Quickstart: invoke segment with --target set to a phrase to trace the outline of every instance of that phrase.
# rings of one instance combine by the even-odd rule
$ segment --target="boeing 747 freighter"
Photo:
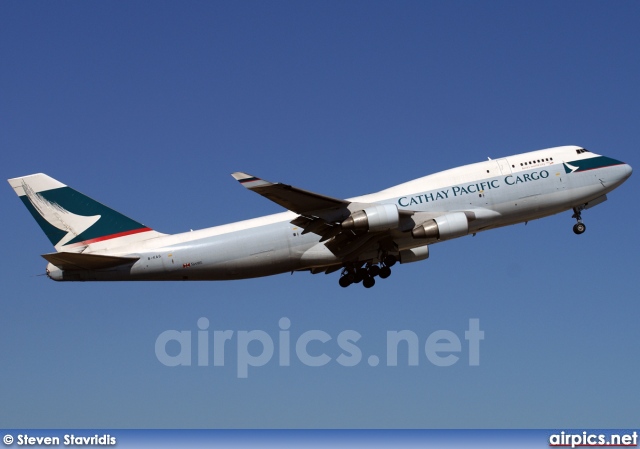
[[[579,146],[562,146],[466,165],[426,176],[375,193],[349,199],[333,198],[280,183],[273,183],[242,172],[231,174],[243,186],[282,206],[286,212],[190,232],[171,235],[161,233],[121,214],[44,174],[37,174],[10,179],[9,183],[55,247],[56,252],[42,255],[49,262],[45,272],[54,281],[234,280],[298,271],[317,273],[342,272],[338,282],[342,287],[361,282],[367,289],[375,285],[375,278],[389,278],[392,266],[427,259],[432,244],[500,227],[528,221],[571,210],[576,221],[573,230],[578,235],[586,231],[581,212],[605,201],[608,194],[629,178],[633,169],[625,162],[595,154]]]

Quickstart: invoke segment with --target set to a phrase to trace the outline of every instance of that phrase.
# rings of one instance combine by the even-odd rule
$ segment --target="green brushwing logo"
[[[25,194],[21,199],[27,208],[56,248],[134,231],[148,229],[142,224],[133,220],[69,187],[64,187],[36,193],[27,184],[22,183]]]

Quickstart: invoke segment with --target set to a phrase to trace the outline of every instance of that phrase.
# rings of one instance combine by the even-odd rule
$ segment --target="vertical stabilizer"
[[[135,235],[139,236],[135,240],[143,240],[160,235],[147,226],[135,221],[44,174],[36,174],[7,180],[49,239],[57,251],[72,252],[81,252],[89,245]]]

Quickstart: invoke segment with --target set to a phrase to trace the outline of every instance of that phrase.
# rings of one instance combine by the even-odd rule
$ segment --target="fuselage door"
[[[162,263],[165,270],[169,272],[175,271],[181,268],[183,268],[179,258],[175,250],[167,252],[162,253]]]
[[[504,159],[497,159],[496,162],[497,162],[502,175],[511,175],[512,173],[511,168],[507,160],[503,158]]]

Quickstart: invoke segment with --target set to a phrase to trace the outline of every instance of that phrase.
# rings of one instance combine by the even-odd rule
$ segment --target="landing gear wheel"
[[[355,273],[353,282],[355,283],[359,283],[363,281],[364,278],[368,275],[366,270],[361,268],[358,268]]]
[[[582,206],[574,207],[573,209],[574,213],[572,217],[572,218],[576,219],[577,223],[575,224],[573,228],[573,232],[578,235],[579,235],[585,232],[586,228],[586,227],[582,221],[581,211],[585,209],[585,205],[580,205]]]
[[[380,268],[379,277],[383,279],[384,279],[388,278],[391,274],[391,269],[388,267],[390,266],[384,266]]]
[[[369,288],[373,287],[375,284],[375,280],[373,277],[369,276],[368,276],[364,278],[362,282],[363,282],[363,286],[368,289]]]
[[[391,267],[397,262],[397,258],[393,255],[387,255],[384,259],[384,265],[388,266],[386,267]]]
[[[368,272],[371,277],[374,277],[379,275],[380,271],[380,267],[377,265],[373,265],[369,267]]]
[[[351,285],[353,281],[349,278],[351,277],[347,275],[343,275],[339,280],[339,285],[344,288],[345,288]]]

